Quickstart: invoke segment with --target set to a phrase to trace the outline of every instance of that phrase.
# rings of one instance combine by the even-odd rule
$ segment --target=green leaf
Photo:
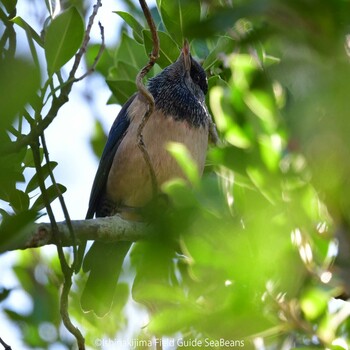
[[[109,70],[108,79],[111,80],[128,80],[132,82],[135,82],[136,77],[138,73],[138,69],[134,66],[122,61],[118,61],[114,67],[113,67]]]
[[[178,45],[176,43],[167,33],[159,31],[158,33],[160,42],[160,56],[157,61],[157,63],[161,68],[165,68],[177,60],[179,53]],[[152,42],[150,30],[144,30],[142,31],[146,52],[149,54],[152,50],[153,44]]]
[[[24,158],[23,163],[25,167],[34,168],[35,166],[34,160],[33,158],[33,154],[32,150],[28,148],[26,151],[25,157]],[[42,162],[43,158],[43,148],[39,148],[40,156],[40,163]]]
[[[101,123],[99,120],[95,120],[94,130],[90,139],[90,143],[94,152],[95,155],[99,158],[101,157],[103,150],[107,140],[107,137],[104,131]]]
[[[55,185],[51,185],[46,191],[46,193],[48,197],[50,203],[53,202],[57,197],[58,199],[59,194]],[[38,211],[44,209],[45,207],[44,199],[42,193],[36,200],[31,208]],[[66,193],[66,187],[60,184],[57,184],[59,190],[62,195],[65,191]]]
[[[107,79],[106,81],[115,98],[116,98],[117,103],[122,104],[124,104],[137,90],[135,82],[134,82],[127,80],[111,80]]]
[[[126,63],[130,64],[137,68],[138,70],[145,66],[148,61],[148,59],[144,51],[143,45],[141,45],[127,35],[127,34],[123,33],[121,42],[116,52],[115,58],[115,62],[122,61]]]
[[[0,291],[0,303],[6,299],[9,295],[12,290],[13,289],[9,289],[3,288],[1,286]]]
[[[185,38],[185,28],[188,24],[192,23],[199,22],[200,18],[201,8],[201,4],[199,1],[187,0],[175,0],[171,1],[167,0],[157,0],[157,5],[161,15],[162,20],[167,30],[171,36],[178,44],[182,46]],[[186,33],[186,35],[190,35],[190,33]]]
[[[22,18],[19,16],[17,16],[10,20],[16,24],[23,29],[24,29],[28,36],[34,40],[39,46],[43,47],[44,45],[43,41],[39,34]]]
[[[108,48],[105,48],[102,53],[94,70],[100,73],[105,77],[108,75],[108,70],[109,72],[110,67],[112,67],[114,63],[113,57],[111,53]],[[85,57],[86,63],[88,67],[92,67],[97,56],[101,46],[100,44],[92,44],[88,46],[87,51],[84,57]]]
[[[223,53],[227,54],[232,52],[236,44],[236,43],[231,37],[227,36],[220,36],[215,47],[210,53],[204,61],[202,66],[204,70],[208,70],[210,68],[214,65],[219,61],[220,54]]]
[[[15,17],[12,21],[21,27],[25,30],[28,42],[32,57],[34,62],[37,67],[40,67],[39,61],[34,41],[41,47],[43,47],[43,42],[41,38],[31,26],[20,17]]]
[[[26,188],[25,192],[28,193],[29,193],[38,188],[39,186],[38,174],[36,172],[29,182]],[[41,169],[43,178],[44,181],[49,175],[51,169],[51,172],[58,164],[57,162],[51,161],[50,163],[46,163]]]
[[[84,22],[79,12],[75,7],[71,7],[55,18],[50,24],[47,30],[44,47],[45,49],[45,54],[49,73],[52,74],[58,70],[74,56],[82,42],[84,34]]]
[[[19,213],[15,215],[10,215],[2,216],[2,220],[0,226],[0,251],[6,251],[12,247],[16,248],[17,244],[15,243],[18,242],[23,241],[23,237],[28,235],[27,229],[38,217],[37,211],[33,210],[27,210]]]
[[[11,192],[9,200],[11,206],[17,214],[18,213],[28,209],[29,207],[29,195],[20,190],[16,189],[15,191]]]
[[[17,4],[17,0],[1,0],[1,1],[4,5],[8,13],[10,13],[15,9]]]
[[[328,294],[320,289],[314,288],[313,289],[309,289],[305,292],[301,298],[300,303],[301,308],[305,315],[308,320],[314,320],[321,316],[327,308],[328,302],[330,298]]]
[[[180,143],[174,142],[169,142],[166,148],[177,161],[183,171],[192,184],[199,184],[199,171],[196,163],[192,158],[190,153],[186,147],[186,146]]]
[[[142,25],[130,14],[126,12],[120,11],[114,11],[114,13],[118,14],[133,30],[133,32],[135,40],[141,44],[143,43],[142,31],[143,29]]]
[[[27,103],[30,103],[35,98],[36,93],[40,86],[40,72],[32,63],[22,58],[9,58],[1,61],[0,68],[0,109],[1,113],[0,124],[0,129],[6,129],[12,122],[17,113],[21,111]]]
[[[170,307],[155,314],[152,319],[148,327],[149,331],[153,334],[165,334],[169,335],[177,332],[187,326],[187,327],[198,322],[198,315],[188,308]],[[176,314],[176,317],[173,316]]]

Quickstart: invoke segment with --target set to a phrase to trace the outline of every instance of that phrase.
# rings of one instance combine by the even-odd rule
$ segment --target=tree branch
[[[105,242],[120,241],[129,241],[133,242],[141,239],[147,236],[148,227],[145,223],[125,221],[118,216],[112,217],[108,217],[85,220],[72,220],[71,223],[75,233],[77,243],[80,244],[89,240],[100,240]],[[24,237],[15,243],[0,247],[0,253],[13,250],[26,249],[40,247],[51,244],[55,244],[54,235],[50,223],[38,223],[28,228],[28,232],[21,236]],[[57,223],[58,230],[61,240],[62,246],[70,246],[73,244],[67,223],[63,221]]]

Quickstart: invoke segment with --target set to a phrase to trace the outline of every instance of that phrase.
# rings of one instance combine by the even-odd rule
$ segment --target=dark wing
[[[103,152],[93,184],[90,196],[89,207],[86,215],[86,219],[92,219],[100,204],[100,201],[105,192],[105,188],[109,172],[116,152],[123,137],[129,126],[130,122],[127,111],[129,107],[134,100],[137,94],[134,94],[123,106],[113,124],[109,133],[108,139]]]

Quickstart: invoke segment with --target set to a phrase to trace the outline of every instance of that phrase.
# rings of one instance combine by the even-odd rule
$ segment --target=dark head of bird
[[[208,118],[208,114],[205,102],[205,95],[208,89],[208,84],[205,72],[199,63],[191,56],[188,42],[186,41],[179,57],[176,62],[167,67],[159,74],[150,80],[148,84],[149,90],[154,97],[156,109],[162,110],[165,115],[170,115],[177,120],[186,120],[191,125],[195,127],[204,126],[207,122]]]

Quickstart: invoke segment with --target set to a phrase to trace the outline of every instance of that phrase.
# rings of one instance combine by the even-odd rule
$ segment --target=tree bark
[[[118,215],[112,217],[108,217],[85,220],[75,220],[71,221],[75,234],[77,244],[90,240],[100,240],[104,242],[127,241],[136,241],[142,238],[146,237],[148,224],[138,222],[132,222],[121,219]],[[28,231],[16,237],[16,239],[0,247],[0,253],[13,250],[33,248],[40,247],[54,243],[53,235],[50,223],[38,223],[28,228]],[[62,246],[71,246],[72,242],[69,230],[65,221],[57,223],[59,231],[61,235]]]

